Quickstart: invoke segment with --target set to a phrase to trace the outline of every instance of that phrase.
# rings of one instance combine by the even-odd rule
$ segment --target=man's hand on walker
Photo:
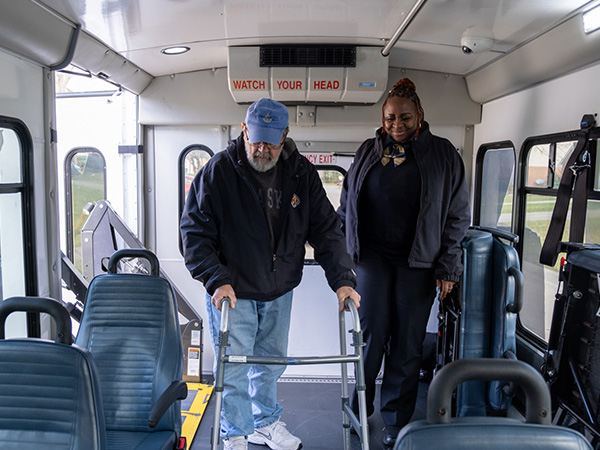
[[[347,310],[349,309],[345,306],[345,300],[350,299],[354,302],[357,308],[360,306],[360,301],[361,297],[352,287],[348,286],[343,286],[337,289],[336,294],[338,298],[339,308],[340,311]]]
[[[228,298],[230,302],[230,309],[234,309],[237,299],[234,290],[232,286],[228,284],[220,286],[216,289],[212,297],[212,303],[220,312],[222,309],[222,301],[224,298]]]

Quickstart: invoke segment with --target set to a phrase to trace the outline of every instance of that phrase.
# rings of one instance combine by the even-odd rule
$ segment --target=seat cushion
[[[177,439],[176,432],[168,431],[162,431],[150,433],[140,432],[114,431],[108,431],[106,435],[107,444],[107,448],[111,450],[174,450]]]

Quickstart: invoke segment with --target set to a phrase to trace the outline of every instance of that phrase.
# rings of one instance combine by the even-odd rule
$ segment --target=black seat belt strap
[[[578,142],[565,167],[558,190],[557,197],[550,224],[540,255],[539,263],[554,267],[558,253],[559,243],[562,239],[570,201],[572,193],[574,199],[572,211],[570,234],[570,240],[574,242],[583,242],[587,203],[587,172],[589,156],[587,149],[589,131]],[[582,154],[582,161],[579,160]]]
[[[587,206],[587,190],[588,174],[590,166],[589,161],[590,157],[588,151],[585,149],[579,165],[572,169],[574,174],[574,186],[572,194],[573,199],[572,204],[571,219],[569,241],[574,242],[584,242],[584,236],[586,220]]]

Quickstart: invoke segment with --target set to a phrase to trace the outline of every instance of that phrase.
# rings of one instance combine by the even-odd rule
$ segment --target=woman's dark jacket
[[[245,152],[243,139],[241,134],[236,140],[230,141],[226,150],[215,155],[195,177],[190,189],[180,224],[186,266],[194,278],[202,282],[211,296],[220,285],[231,284],[238,298],[267,301],[275,299],[296,287],[301,281],[307,240],[314,248],[316,259],[324,269],[329,285],[334,291],[343,286],[355,287],[354,264],[347,253],[339,219],[327,197],[315,167],[297,151],[295,143],[288,137],[281,154],[283,175],[282,226],[279,241],[272,249],[267,222],[256,191],[250,179],[250,168],[240,152]]]
[[[413,142],[413,149],[421,177],[421,196],[415,236],[408,259],[409,266],[415,268],[434,268],[436,279],[458,281],[462,272],[462,251],[461,244],[470,223],[469,195],[465,179],[465,171],[462,159],[454,147],[447,139],[432,135],[426,123],[424,128]],[[358,234],[358,209],[360,192],[367,173],[375,164],[380,163],[383,153],[383,145],[386,135],[379,128],[375,138],[367,139],[359,148],[344,181],[338,213],[342,221],[346,236],[348,250],[355,261],[360,261],[360,246]],[[399,205],[398,215],[402,213]]]

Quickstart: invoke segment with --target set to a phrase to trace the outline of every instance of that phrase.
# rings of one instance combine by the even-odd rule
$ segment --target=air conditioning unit
[[[294,45],[281,46],[229,47],[228,60],[228,78],[229,88],[233,98],[238,103],[251,103],[263,97],[267,97],[289,104],[314,103],[353,103],[370,104],[378,102],[387,87],[388,69],[388,58],[383,57],[378,47]]]

